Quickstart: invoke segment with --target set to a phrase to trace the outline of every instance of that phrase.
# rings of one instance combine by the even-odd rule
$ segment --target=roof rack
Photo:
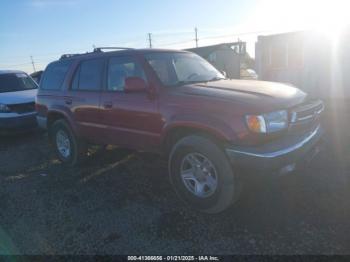
[[[88,52],[84,53],[72,54],[65,54],[61,55],[60,60],[70,58],[76,56],[85,55],[83,54],[88,54]]]
[[[60,59],[64,59],[79,55],[80,54],[65,54],[61,55]]]
[[[94,52],[103,52],[101,51],[105,49],[106,50],[133,50],[133,48],[119,47],[96,47],[95,49],[94,47]]]
[[[119,47],[95,47],[93,51],[94,53],[98,52],[102,52],[102,50],[133,50],[133,48]],[[87,54],[91,54],[91,52],[87,52],[85,53],[69,54],[65,54],[61,55],[60,60],[69,58],[73,57]]]

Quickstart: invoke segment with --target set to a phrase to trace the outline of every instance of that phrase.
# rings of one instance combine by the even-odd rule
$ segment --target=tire
[[[182,138],[174,145],[171,151],[168,164],[170,180],[174,189],[179,197],[181,199],[192,208],[196,209],[201,212],[213,214],[221,212],[228,208],[237,200],[241,190],[241,184],[234,172],[230,163],[227,157],[221,148],[215,143],[208,138],[197,135],[193,135]],[[197,164],[193,169],[193,163]],[[203,169],[204,165],[208,169]]]
[[[55,150],[57,156],[62,163],[68,166],[75,166],[81,163],[85,159],[87,150],[86,144],[74,134],[72,130],[67,121],[62,119],[54,122],[49,130],[50,139]],[[67,140],[65,140],[69,145],[68,147],[64,146],[63,147],[58,144],[60,139],[61,138],[57,138],[62,136]],[[70,149],[65,152],[61,149],[65,147]]]

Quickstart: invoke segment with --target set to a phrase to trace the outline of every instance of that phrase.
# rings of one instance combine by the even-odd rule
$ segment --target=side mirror
[[[142,78],[138,77],[127,77],[125,80],[125,87],[124,91],[127,93],[137,92],[141,92],[146,91],[146,83]]]

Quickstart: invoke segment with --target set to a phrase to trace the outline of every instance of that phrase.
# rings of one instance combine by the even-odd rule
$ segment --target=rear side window
[[[96,91],[101,89],[104,69],[104,59],[95,59],[91,60],[83,61],[80,65],[76,71],[72,82],[72,87],[71,85],[72,90],[77,90]]]
[[[43,78],[40,84],[40,88],[42,89],[49,90],[60,90],[64,80],[67,73],[72,62],[73,61],[60,61],[51,64],[47,67],[44,73]]]

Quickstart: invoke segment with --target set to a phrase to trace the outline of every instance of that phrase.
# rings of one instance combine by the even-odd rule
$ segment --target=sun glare
[[[311,0],[266,0],[264,1],[260,0],[256,6],[249,19],[248,24],[262,30],[272,30],[277,32],[300,30],[309,30],[322,31],[327,34],[331,35],[335,34],[345,26],[350,23],[350,17],[348,13],[350,6],[350,1],[342,0],[325,1]]]

